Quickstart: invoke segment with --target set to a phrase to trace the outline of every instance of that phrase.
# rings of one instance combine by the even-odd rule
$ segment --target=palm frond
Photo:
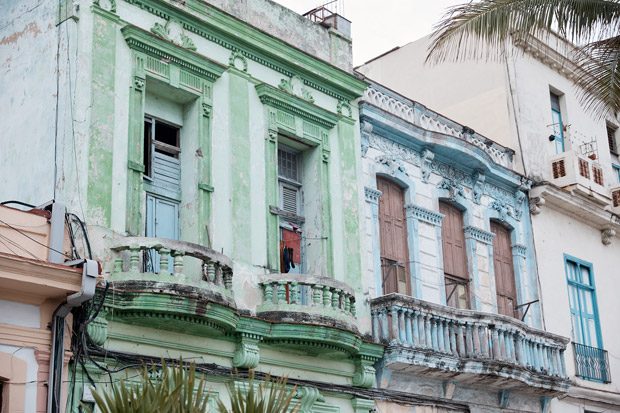
[[[610,33],[617,33],[620,28],[620,2],[616,0],[482,0],[452,7],[435,27],[426,60],[435,63],[446,60],[458,60],[466,58],[495,58],[504,54],[507,40],[514,33],[530,34],[539,37],[547,36],[552,30],[558,31],[561,35],[578,44],[601,39]]]
[[[228,384],[228,391],[230,398],[230,410],[220,398],[218,401],[218,411],[221,413],[298,413],[300,405],[292,406],[292,400],[296,393],[296,386],[289,389],[286,383],[286,378],[281,378],[274,380],[269,376],[258,385],[255,384],[254,373],[250,371],[247,393],[233,383]]]
[[[582,48],[579,57],[576,62],[580,70],[575,82],[581,91],[580,99],[583,104],[602,117],[609,111],[614,112],[620,112],[620,36],[616,36],[590,43]]]

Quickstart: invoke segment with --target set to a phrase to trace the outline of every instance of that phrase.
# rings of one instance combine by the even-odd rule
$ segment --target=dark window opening
[[[610,152],[615,155],[618,155],[618,150],[616,136],[617,128],[611,125],[607,124],[606,127],[607,134]]]
[[[180,151],[180,128],[151,117],[145,117],[144,124],[144,146],[143,150],[144,168],[144,174],[149,177],[153,177],[153,167],[155,152],[173,158],[178,159]]]

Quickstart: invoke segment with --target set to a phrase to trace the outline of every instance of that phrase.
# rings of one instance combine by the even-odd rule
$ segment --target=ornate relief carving
[[[412,204],[408,204],[405,208],[408,216],[430,224],[438,226],[441,225],[444,215],[438,212],[434,211]]]
[[[611,244],[613,239],[616,235],[616,230],[610,227],[605,229],[601,231],[601,240],[604,245],[609,245]]]
[[[173,19],[169,19],[163,24],[156,22],[151,29],[151,32],[162,39],[169,41],[189,50],[196,51],[197,49],[192,39],[187,36],[180,22]]]
[[[230,56],[229,59],[229,66],[234,67],[234,68],[243,72],[247,72],[248,68],[248,66],[247,59],[238,51],[232,51]]]
[[[486,177],[482,172],[478,172],[474,174],[473,179],[474,182],[472,194],[472,199],[475,204],[480,204],[482,196],[484,192],[484,184]]]
[[[365,187],[365,197],[366,201],[370,203],[377,204],[379,203],[379,200],[382,194],[382,192],[373,188]]]
[[[465,238],[471,238],[486,244],[492,244],[495,234],[473,226],[466,226],[464,229]]]
[[[362,157],[365,157],[370,146],[370,136],[372,133],[373,127],[370,122],[364,121],[361,125],[361,151]]]
[[[422,178],[423,182],[427,183],[429,181],[432,169],[432,162],[434,158],[434,153],[427,149],[422,151],[421,158],[421,168]]]
[[[272,143],[276,143],[277,141],[278,135],[278,131],[276,130],[270,129],[268,130],[267,139]]]
[[[145,79],[143,78],[138,77],[134,77],[134,88],[139,91],[143,91],[144,89],[145,83]]]
[[[350,104],[345,100],[340,100],[337,105],[337,113],[342,116],[345,116],[351,118],[353,113],[352,114],[352,109]]]
[[[375,158],[375,161],[378,163],[384,165],[388,168],[390,174],[393,175],[400,173],[407,175],[406,169],[402,161],[397,158],[384,155],[380,155]]]
[[[388,139],[383,138],[371,133],[369,135],[369,146],[374,148],[393,158],[401,160],[412,164],[418,166],[420,165],[420,155],[415,151]]]
[[[110,12],[115,13],[117,9],[116,0],[95,0],[94,4],[99,7],[105,10]]]
[[[281,79],[280,83],[278,86],[280,89],[285,91],[290,94],[298,97],[309,102],[314,103],[314,98],[309,91],[305,86],[303,81],[300,77],[295,75],[288,79]]]
[[[465,198],[465,191],[463,186],[458,182],[448,178],[445,178],[439,183],[438,188],[442,189],[447,190],[449,195],[449,199],[456,202],[461,198]]]
[[[201,105],[203,116],[208,117],[210,116],[212,109],[212,107],[208,104],[203,102]]]

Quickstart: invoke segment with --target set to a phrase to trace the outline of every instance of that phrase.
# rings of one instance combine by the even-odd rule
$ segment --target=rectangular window
[[[168,189],[176,190],[180,188],[180,166],[179,155],[181,151],[180,146],[180,128],[160,120],[146,116],[144,122],[144,166],[145,168],[144,175],[154,181],[154,183]]]
[[[613,170],[615,179],[617,183],[620,183],[620,165],[612,165]]]
[[[607,135],[609,146],[610,152],[615,155],[618,155],[618,150],[616,137],[616,133],[618,128],[612,125],[608,124],[606,126]]]
[[[303,215],[302,201],[301,162],[300,152],[281,144],[278,148],[278,154],[277,161],[278,165],[279,197],[280,201],[279,208],[284,212],[280,216],[280,247],[281,269],[282,273],[301,273],[302,259],[302,233]]]
[[[564,135],[564,124],[562,118],[560,103],[560,97],[557,93],[550,92],[551,110],[553,131],[556,153],[559,154],[565,152]]]
[[[442,242],[446,297],[446,305],[459,308],[469,308],[469,277],[467,265],[467,255],[465,245],[463,214],[459,209],[445,202],[440,202],[439,207],[440,211],[444,216],[442,223]]]
[[[607,360],[607,352],[603,350],[593,273],[591,264],[565,255],[565,269],[567,277],[570,309],[576,368],[576,374],[584,379],[607,382],[609,378],[609,370]]]

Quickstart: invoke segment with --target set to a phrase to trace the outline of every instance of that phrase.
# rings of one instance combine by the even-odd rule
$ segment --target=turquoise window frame
[[[575,310],[580,324],[580,337],[577,337],[578,332],[573,332],[575,336],[573,339],[580,344],[603,349],[603,345],[596,293],[596,289],[594,277],[593,266],[591,263],[585,261],[570,255],[564,253],[564,258],[565,272],[570,293],[570,287],[576,288],[579,292],[583,291],[591,294],[592,310],[592,314],[595,325],[596,343],[592,343],[592,337],[585,333],[587,331],[584,327],[583,322],[583,315],[581,299],[581,294],[577,294],[578,304],[578,308],[570,307],[571,316]],[[582,271],[576,271],[580,281],[571,280],[569,276],[569,263],[575,264],[578,269],[583,268],[588,269],[589,283],[585,283],[581,281]]]
[[[614,171],[617,180],[619,184],[620,182],[620,165],[612,164],[612,167]]]
[[[550,96],[552,117],[552,124],[554,132],[555,139],[554,143],[555,145],[556,153],[559,154],[565,152],[565,142],[564,135],[563,131],[564,127],[560,105],[560,95],[550,92]]]

